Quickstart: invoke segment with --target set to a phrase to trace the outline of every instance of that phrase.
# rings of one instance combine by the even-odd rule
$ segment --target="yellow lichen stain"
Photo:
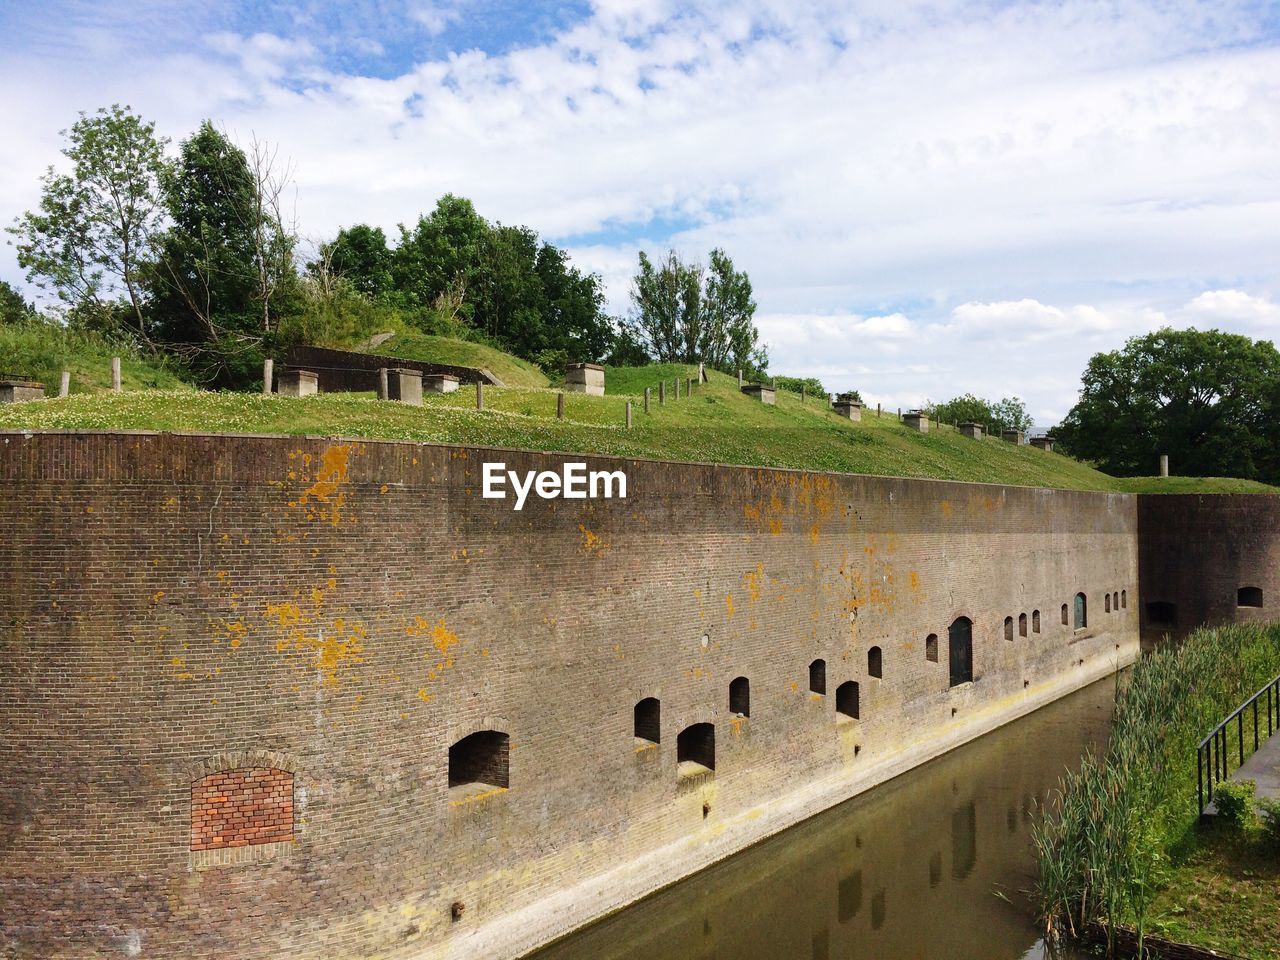
[[[814,522],[810,527],[808,537],[809,535],[810,542],[816,545],[820,542],[820,525],[818,522]]]
[[[93,513],[95,509],[91,506],[86,506],[85,511],[85,513]]]
[[[756,569],[745,573],[741,578],[748,592],[749,601],[752,603],[758,602],[760,598],[760,586],[764,573],[763,563],[758,563]]]
[[[727,618],[732,619],[734,615],[734,606],[732,594],[725,594],[726,614]]]
[[[909,579],[910,589],[914,592],[919,591],[920,580],[918,571],[912,570],[909,575]]]
[[[781,520],[777,518],[771,518],[769,521],[769,529],[771,534],[775,536],[781,535],[783,529]]]
[[[225,623],[225,630],[227,634],[229,646],[234,649],[241,646],[245,637],[247,636],[248,629],[246,625],[239,621]]]
[[[603,539],[580,523],[578,528],[582,536],[582,547],[585,553],[589,555],[599,553],[606,549],[608,545]]]
[[[952,512],[952,507],[950,501],[945,500],[941,502],[941,509],[944,516],[951,516]]]
[[[389,491],[389,486],[386,484],[382,484],[380,487],[379,492],[384,495]]]
[[[161,590],[156,592],[152,595],[151,600],[152,605],[158,604],[162,597],[165,596],[165,591]]]
[[[794,681],[790,685],[791,691],[795,692],[799,690],[798,682]]]
[[[417,692],[417,697],[424,703],[430,702],[433,698],[433,696],[427,692],[425,688],[420,688]]]
[[[456,800],[449,800],[450,806],[459,806],[478,802],[496,795],[507,792],[508,788],[500,787],[495,787],[493,789],[471,796]]]
[[[323,453],[314,483],[303,493],[298,502],[302,505],[313,499],[327,505],[329,509],[319,511],[320,518],[328,519],[335,527],[340,522],[342,507],[345,501],[345,494],[340,489],[341,484],[347,479],[351,449],[350,445],[337,445],[326,448]],[[304,462],[310,464],[310,454],[304,455]]]
[[[188,670],[184,658],[174,656],[171,660],[171,665],[175,671],[175,679],[182,681],[189,681],[195,679],[194,675]]]

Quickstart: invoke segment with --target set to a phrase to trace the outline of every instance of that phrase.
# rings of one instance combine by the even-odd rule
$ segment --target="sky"
[[[373,0],[187,4],[167,0],[0,2],[0,225],[36,206],[41,172],[60,161],[61,132],[84,110],[127,103],[177,144],[208,117],[239,141],[268,140],[293,162],[295,211],[304,239],[320,243],[345,225],[411,223],[446,192],[468,196],[488,220],[531,226],[604,279],[612,313],[625,314],[639,249],[700,259],[721,246],[752,279],[772,373],[820,377],[829,390],[859,389],[867,403],[906,408],[963,394],[1022,397],[1040,428],[1056,424],[1074,403],[1088,357],[1160,326],[1211,328],[1280,341],[1280,5],[1271,0],[870,1],[850,2],[599,0],[555,5],[513,0]],[[0,279],[25,285],[11,246],[2,245]]]

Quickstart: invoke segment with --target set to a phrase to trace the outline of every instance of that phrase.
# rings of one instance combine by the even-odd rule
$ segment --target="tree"
[[[1197,476],[1229,476],[1280,481],[1280,440],[1273,426],[1280,409],[1280,355],[1272,343],[1218,331],[1164,329],[1128,340],[1122,350],[1096,354],[1087,363],[1080,399],[1055,432],[1064,451],[1095,462],[1105,471],[1123,476],[1152,474],[1161,454],[1168,454],[1178,474]]]
[[[294,237],[281,218],[280,200],[286,175],[278,171],[273,153],[256,141],[249,155],[206,120],[195,133],[181,144],[179,156],[164,179],[164,194],[172,225],[156,241],[156,256],[146,274],[158,336],[213,382],[230,387],[252,376],[266,342],[277,325],[281,293],[296,285],[293,255]]]
[[[383,229],[365,224],[357,224],[341,230],[332,242],[322,247],[320,261],[309,265],[313,273],[319,271],[346,278],[355,290],[374,300],[384,300],[392,293],[394,286],[392,271],[392,255]]]
[[[421,216],[412,231],[400,224],[400,239],[392,258],[391,271],[398,298],[404,306],[427,308],[452,284],[460,283],[468,292],[476,288],[485,241],[489,226],[476,212],[470,200],[446,193],[429,216]]]
[[[160,184],[166,174],[165,139],[155,137],[154,126],[117,104],[91,115],[82,114],[69,131],[62,131],[69,143],[61,152],[72,162],[71,174],[59,174],[50,166],[44,177],[39,211],[22,214],[10,230],[17,238],[18,260],[30,280],[43,288],[51,286],[67,306],[96,310],[104,316],[112,312],[106,302],[122,295],[127,301],[133,330],[145,343],[150,340],[144,308],[141,273],[153,254],[153,243],[164,221]]]
[[[1023,401],[1016,397],[1004,398],[993,403],[969,393],[942,403],[926,402],[924,409],[931,418],[950,423],[973,422],[985,425],[989,432],[996,435],[1006,430],[1025,432],[1033,426],[1033,421],[1026,409]]]
[[[767,367],[767,353],[758,344],[758,334],[753,319],[756,306],[747,274],[736,270],[730,258],[720,249],[711,251],[709,273],[696,263],[685,263],[673,249],[657,267],[642,250],[631,293],[633,312],[627,336],[642,342],[651,355],[660,361],[691,362],[702,361],[715,368],[727,371],[737,367],[762,373]]]
[[[36,316],[35,310],[12,285],[0,279],[0,325],[21,323]]]

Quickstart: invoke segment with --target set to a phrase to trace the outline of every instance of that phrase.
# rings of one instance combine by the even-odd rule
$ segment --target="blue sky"
[[[1280,330],[1280,4],[1252,0],[1062,0],[1053,3],[886,0],[844,2],[599,0],[576,4],[402,0],[192,5],[162,0],[0,4],[0,221],[34,205],[42,168],[58,161],[59,135],[80,110],[127,102],[177,142],[208,116],[238,139],[268,139],[293,161],[298,226],[307,243],[320,243],[345,223],[411,221],[447,190],[467,196],[491,219],[529,225],[570,248],[577,263],[604,276],[613,310],[624,311],[637,251],[675,249],[696,258],[722,245],[752,277],[776,372],[819,375],[831,389],[859,388],[870,401],[905,407],[963,392],[1024,396],[1040,424],[1052,424],[1071,406],[1087,356],[1161,324],[1215,326],[1275,340]],[[10,247],[0,247],[0,278],[23,282]]]

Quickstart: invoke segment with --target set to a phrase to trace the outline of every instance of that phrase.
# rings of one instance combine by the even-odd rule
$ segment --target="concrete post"
[[[1160,477],[1169,477],[1169,459],[1168,455],[1160,455]]]
[[[482,381],[477,381],[476,386],[476,409],[479,411],[483,411],[484,407],[484,385]]]
[[[377,396],[379,400],[387,400],[389,396],[389,376],[387,368],[383,367],[378,369],[378,389]]]
[[[263,372],[262,395],[269,395],[272,393],[273,383],[273,361],[270,357],[263,360]]]
[[[901,422],[902,416],[901,408],[897,408],[897,417]]]
[[[665,381],[660,381],[658,388],[658,399],[659,405],[665,405]]]
[[[564,419],[564,405],[565,401],[563,393],[557,393],[556,414],[557,419]]]
[[[686,387],[686,396],[691,398],[692,392],[693,382],[692,378],[687,378]]]
[[[879,402],[877,405],[877,418],[881,418],[881,405]]]
[[[69,397],[71,377],[71,373],[68,369],[61,372],[61,380],[58,397]]]
[[[628,430],[632,429],[632,401],[627,400],[625,410],[625,421],[626,429]]]
[[[112,388],[113,392],[121,392],[122,388],[121,365],[121,359],[118,357],[112,357]]]
[[[646,414],[650,414],[650,388],[646,387],[643,392],[643,409]]]
[[[743,374],[741,369],[737,369],[737,379],[739,388],[741,388],[743,384]]]
[[[698,380],[699,384],[706,382],[706,377],[704,363],[699,361]]]

